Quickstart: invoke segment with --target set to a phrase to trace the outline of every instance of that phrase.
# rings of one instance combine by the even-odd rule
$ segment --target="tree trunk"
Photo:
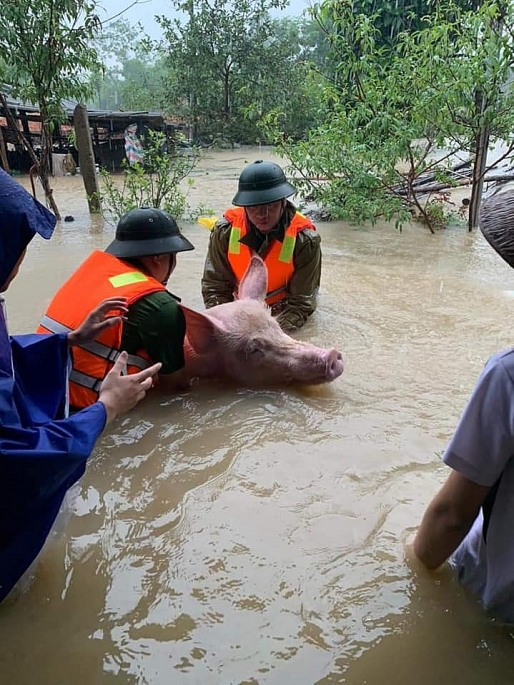
[[[485,174],[487,166],[487,158],[490,135],[490,125],[484,122],[484,114],[489,104],[482,92],[476,90],[475,97],[475,104],[477,112],[479,115],[480,126],[475,139],[475,159],[473,167],[473,179],[472,192],[469,211],[468,231],[472,231],[474,227],[478,226],[479,220],[479,213],[482,196]],[[504,29],[504,24],[509,2],[505,0],[498,3],[500,12],[496,16],[491,15],[491,28],[497,35],[500,42]],[[481,5],[481,0],[476,0],[477,7]],[[498,42],[499,51],[502,43]],[[487,63],[485,67],[487,70]]]
[[[227,70],[224,75],[224,97],[223,95],[224,102],[223,104],[225,117],[227,121],[230,114],[230,74]]]
[[[62,219],[55,201],[49,180],[50,174],[50,167],[52,151],[52,136],[49,121],[44,107],[40,107],[40,113],[42,121],[42,133],[41,156],[38,168],[38,174],[48,203],[58,220]]]
[[[33,164],[36,168],[42,184],[48,204],[58,219],[60,219],[59,212],[54,200],[52,191],[49,185],[48,177],[44,178],[42,175],[40,161],[37,157],[33,149],[22,132],[17,125],[16,120],[8,106],[5,96],[0,92],[0,103],[5,113],[9,126],[14,132],[19,142],[27,151]],[[42,122],[43,127],[43,113],[41,113]],[[42,153],[44,156],[44,146]]]
[[[468,230],[471,232],[474,228],[478,226],[479,213],[483,190],[484,180],[487,162],[487,157],[490,132],[489,124],[482,124],[475,139],[475,157],[473,166],[472,185],[472,189],[469,209]],[[480,111],[483,113],[486,107],[486,103],[480,94],[477,98],[480,103]]]
[[[100,193],[96,174],[94,154],[88,117],[86,106],[78,103],[74,111],[74,125],[77,147],[79,155],[79,164],[85,188],[90,213],[99,213],[101,209]]]
[[[16,120],[8,106],[5,96],[0,91],[0,103],[4,111],[9,126],[16,136],[21,146],[25,148],[29,155],[33,164],[37,166],[39,165],[39,161],[32,147],[22,132],[18,127]]]

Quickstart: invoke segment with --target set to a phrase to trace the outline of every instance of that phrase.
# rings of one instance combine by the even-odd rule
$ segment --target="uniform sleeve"
[[[501,474],[506,464],[514,453],[514,383],[502,357],[495,356],[487,363],[466,406],[443,457],[445,463],[471,481],[484,486],[492,486]]]
[[[15,584],[39,553],[50,531],[67,491],[83,474],[89,457],[100,434],[105,426],[106,414],[103,404],[98,402],[68,418],[49,422],[44,425],[27,427],[1,425],[0,430],[0,602],[4,599]]]
[[[284,330],[295,330],[304,325],[310,315],[315,311],[317,304],[317,296],[320,284],[322,259],[321,254],[321,239],[317,231],[307,230],[299,234],[295,248],[294,259],[294,273],[288,285],[288,297],[272,308],[272,313],[276,316],[279,323]]]
[[[234,301],[234,292],[237,287],[236,279],[228,261],[228,246],[231,226],[225,219],[217,223],[211,232],[201,285],[203,298],[206,309],[220,304]]]
[[[163,363],[159,374],[166,375],[176,372],[185,366],[184,350],[184,341],[186,330],[185,317],[176,300],[168,292],[160,292],[142,298],[130,307],[123,335],[122,346],[128,353],[135,353],[140,349],[144,349],[150,356],[153,361]]]

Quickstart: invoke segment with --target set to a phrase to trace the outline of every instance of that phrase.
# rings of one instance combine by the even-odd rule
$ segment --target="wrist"
[[[115,408],[110,401],[103,396],[98,398],[98,403],[102,404],[104,408],[106,420],[105,421],[105,426],[111,423],[117,416],[117,412]]]

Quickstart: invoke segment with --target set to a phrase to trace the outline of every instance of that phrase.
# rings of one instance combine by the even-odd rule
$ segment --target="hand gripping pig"
[[[333,381],[343,373],[342,355],[336,349],[322,349],[311,344],[295,340],[282,330],[265,303],[267,284],[267,269],[261,258],[254,255],[238,289],[238,300],[219,305],[200,313],[183,307],[186,318],[186,331],[185,348],[186,368],[191,376],[228,378],[243,384],[253,386],[293,384],[319,384]]]

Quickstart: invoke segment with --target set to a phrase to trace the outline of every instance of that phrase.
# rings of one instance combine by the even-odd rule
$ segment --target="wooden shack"
[[[88,108],[88,115],[92,138],[95,160],[98,165],[112,172],[122,169],[122,162],[125,158],[125,131],[129,125],[136,124],[138,137],[144,137],[148,130],[162,131],[171,136],[185,128],[179,124],[166,121],[162,114],[158,112],[132,111],[103,111]],[[9,126],[4,109],[0,100],[0,165],[12,173],[27,173],[32,165],[30,157],[19,142],[15,131]],[[37,154],[41,147],[41,117],[37,106],[13,97],[9,86],[3,86],[1,91],[18,127],[23,133]],[[71,153],[78,165],[78,154],[71,142],[70,135],[73,129],[73,114],[77,102],[65,99],[62,103],[65,114],[65,121],[55,123],[53,134],[53,149],[56,155]]]

